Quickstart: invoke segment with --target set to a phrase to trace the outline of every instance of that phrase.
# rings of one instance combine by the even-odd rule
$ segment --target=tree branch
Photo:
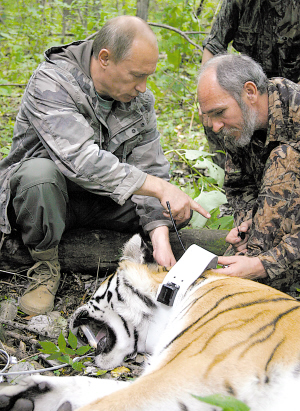
[[[188,37],[186,33],[174,27],[167,25],[163,24],[155,23],[148,22],[149,25],[163,28],[174,31],[175,32],[179,34],[186,39],[189,43],[193,45],[199,50],[203,52],[203,48],[194,42]]]
[[[0,84],[1,88],[3,85],[4,87],[6,86],[10,87],[8,86],[22,87],[26,87],[27,84],[23,84],[11,83],[6,83],[4,84]]]

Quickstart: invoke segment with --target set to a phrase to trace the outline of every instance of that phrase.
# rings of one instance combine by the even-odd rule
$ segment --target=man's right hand
[[[162,179],[148,174],[144,183],[134,194],[150,196],[158,198],[162,205],[165,209],[164,215],[169,216],[168,208],[166,202],[168,201],[170,204],[171,210],[173,217],[177,224],[182,223],[190,218],[191,214],[191,210],[193,210],[204,216],[206,218],[211,218],[210,214],[202,207],[185,193],[177,187],[166,181]]]
[[[252,224],[252,220],[250,219],[246,221],[245,221],[240,224],[240,226],[234,228],[230,231],[226,237],[225,241],[229,243],[234,247],[236,253],[237,252],[246,252],[250,229]],[[242,239],[241,233],[244,233],[244,239]]]

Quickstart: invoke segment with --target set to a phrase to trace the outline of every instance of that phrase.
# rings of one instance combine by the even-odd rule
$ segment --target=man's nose
[[[210,126],[214,132],[217,133],[221,131],[224,126],[224,123],[222,121],[218,120],[210,120],[211,126],[209,124],[209,128]]]
[[[135,88],[138,92],[143,93],[147,90],[146,89],[147,78],[144,79],[137,84]]]

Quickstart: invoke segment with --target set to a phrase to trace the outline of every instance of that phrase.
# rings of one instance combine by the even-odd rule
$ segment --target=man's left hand
[[[176,262],[169,240],[169,230],[167,226],[160,226],[153,230],[149,233],[153,248],[153,256],[157,263],[162,266],[169,267],[173,266]]]
[[[264,278],[267,277],[267,274],[263,266],[263,265],[258,257],[236,256],[232,256],[228,257],[219,257],[217,262],[225,267],[215,270],[216,272],[230,276],[241,277],[241,278],[252,279]]]

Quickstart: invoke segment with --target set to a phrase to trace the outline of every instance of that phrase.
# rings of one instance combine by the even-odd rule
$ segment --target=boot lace
[[[49,280],[54,280],[56,279],[54,278],[59,276],[59,272],[57,268],[48,261],[38,261],[28,270],[27,274],[27,278],[33,281],[32,282],[32,283],[28,288],[25,293],[27,293],[33,290],[42,285],[46,285],[48,289],[51,293],[51,285],[49,288]],[[46,269],[41,266],[45,265],[48,267]]]

